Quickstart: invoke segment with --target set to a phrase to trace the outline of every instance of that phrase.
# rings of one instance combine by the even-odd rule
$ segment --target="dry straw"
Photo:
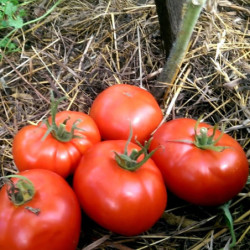
[[[1,175],[16,172],[11,153],[13,137],[20,128],[27,124],[36,124],[47,116],[49,111],[49,90],[53,89],[58,96],[66,95],[68,99],[61,103],[60,109],[80,110],[87,112],[96,95],[111,84],[126,83],[141,86],[152,92],[160,103],[167,120],[179,117],[189,117],[198,118],[202,113],[207,122],[219,124],[243,146],[249,158],[250,154],[249,147],[250,142],[249,79],[250,74],[249,5],[247,0],[221,1],[207,1],[211,4],[202,13],[195,28],[189,48],[174,82],[168,88],[169,90],[165,100],[158,96],[159,90],[168,87],[163,84],[158,84],[156,80],[160,73],[165,62],[154,0],[105,0],[72,0],[62,2],[46,19],[33,23],[14,33],[11,38],[20,48],[19,52],[4,55],[0,63],[0,100],[1,104],[0,127],[0,149]],[[173,202],[169,206],[162,219],[148,232],[140,236],[126,238],[112,234],[90,222],[88,236],[82,238],[79,247],[85,249],[148,249],[218,249],[225,246],[231,237],[217,209],[196,207],[171,198]],[[241,249],[249,249],[249,208],[246,203],[249,199],[249,185],[234,200],[231,210],[235,223],[236,238]],[[34,19],[44,14],[54,3],[49,0],[39,0],[27,5],[28,19]],[[175,216],[169,221],[170,214]]]

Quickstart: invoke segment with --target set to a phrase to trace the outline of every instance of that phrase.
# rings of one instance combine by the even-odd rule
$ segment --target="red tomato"
[[[195,141],[195,129],[196,120],[185,118],[181,118],[164,123],[156,132],[151,143],[150,150],[160,147],[152,157],[152,158],[163,174],[167,186],[174,194],[187,201],[200,205],[218,205],[226,202],[239,193],[246,183],[249,171],[248,166],[248,162],[245,154],[238,142],[225,133],[214,146],[227,146],[220,153],[210,149],[202,149],[186,141]],[[203,127],[208,128],[208,134],[211,135],[213,131],[210,125],[201,122],[198,126],[198,135]],[[215,140],[221,135],[220,131],[216,130],[214,140]]]
[[[65,129],[69,132],[74,124],[78,119],[82,120],[77,123],[77,128],[82,130],[75,130],[75,135],[80,136],[80,138],[74,138],[67,142],[58,141],[51,133],[43,141],[42,139],[48,129],[44,123],[40,123],[38,126],[30,125],[23,127],[16,135],[13,142],[13,158],[16,165],[19,170],[20,171],[37,168],[44,168],[55,172],[64,177],[67,177],[68,175],[73,173],[83,153],[94,144],[100,141],[100,134],[96,124],[91,117],[84,113],[73,111],[63,111],[56,114],[55,120],[57,125],[64,122],[68,118]],[[51,116],[49,120],[51,124]]]
[[[75,194],[72,189],[62,177],[50,171],[42,169],[31,169],[18,174],[28,178],[33,184],[35,188],[35,194],[33,199],[22,205],[16,206],[10,201],[6,192],[6,184],[0,191],[0,250],[42,250],[47,249],[60,250],[64,249],[71,250],[75,250],[77,246],[79,238],[81,225],[81,209]],[[37,214],[31,211],[33,209],[39,209]],[[12,178],[16,184],[18,178]]]
[[[96,144],[84,154],[74,175],[73,186],[82,207],[86,214],[100,225],[105,228],[117,233],[128,236],[139,234],[149,229],[159,218],[162,214],[165,208],[167,200],[167,195],[164,182],[161,173],[152,160],[148,159],[141,167],[136,170],[132,171],[121,168],[117,163],[115,159],[115,152],[122,153],[125,147],[126,141],[120,140],[114,141],[104,141]],[[133,149],[140,150],[138,146],[129,142],[128,149],[129,155]],[[140,156],[137,160],[141,160]]]
[[[129,137],[130,125],[131,125],[134,135],[138,141],[142,143],[149,138],[151,133],[155,130],[163,118],[161,109],[152,95],[147,91],[135,86],[123,84],[117,84],[108,88],[99,94],[95,100],[90,110],[90,115],[96,122],[103,139],[114,140],[125,140]]]

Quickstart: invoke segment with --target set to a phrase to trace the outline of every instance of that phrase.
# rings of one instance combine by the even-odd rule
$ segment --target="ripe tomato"
[[[123,152],[126,142],[122,140],[115,140],[113,141],[104,141],[96,144],[84,154],[74,175],[73,186],[82,207],[86,214],[100,225],[105,228],[117,233],[128,236],[139,234],[149,229],[159,218],[162,214],[165,208],[167,200],[167,195],[164,182],[161,173],[152,160],[148,159],[142,166],[135,170],[128,170],[119,166],[115,158],[115,152],[119,154]],[[140,147],[132,143],[128,143],[128,153],[130,154],[133,149],[139,151]],[[142,156],[140,156],[137,161],[141,160]]]
[[[197,133],[195,132],[196,120],[185,118],[181,118],[164,123],[156,132],[153,137],[150,150],[160,147],[152,157],[156,164],[160,169],[164,177],[167,186],[174,194],[187,201],[200,205],[218,205],[224,203],[232,198],[239,193],[246,183],[249,171],[248,166],[248,162],[245,154],[239,143],[227,134],[221,134],[220,130],[215,130],[214,138],[210,137],[206,146],[203,140],[207,140],[206,133],[206,128],[209,136],[213,135],[213,130],[210,125],[201,122],[197,127]],[[204,147],[190,143],[196,139],[200,140],[198,144],[204,144]],[[218,151],[212,150],[214,141]],[[202,132],[203,136],[199,136]],[[222,136],[219,140],[218,136]]]
[[[68,141],[61,141],[53,136],[50,132],[44,140],[42,140],[47,130],[46,124],[42,123],[38,124],[37,126],[33,125],[29,125],[22,128],[16,135],[13,142],[13,159],[19,171],[36,168],[44,168],[55,172],[64,177],[67,177],[68,175],[73,173],[83,153],[94,144],[100,141],[100,134],[96,124],[91,117],[84,113],[73,111],[63,111],[56,114],[55,121],[58,126],[68,119],[65,126],[66,131],[70,132],[74,123],[78,120],[77,127],[73,133],[80,138],[73,138]],[[52,119],[50,116],[49,123],[51,124]]]
[[[147,91],[135,86],[123,84],[118,84],[110,87],[100,93],[94,101],[90,110],[90,115],[95,121],[99,129],[103,139],[112,140],[127,140],[129,134],[130,126],[132,127],[133,133],[137,140],[142,143],[149,138],[151,133],[155,130],[163,118],[161,109],[152,95]]]
[[[35,191],[33,198],[26,203],[18,206],[13,204],[9,199],[6,190],[6,184],[0,191],[0,250],[42,250],[47,249],[60,250],[64,249],[71,250],[75,250],[77,246],[79,238],[81,226],[81,209],[75,194],[72,189],[62,177],[51,171],[40,169],[33,169],[25,171],[19,173],[19,175],[26,177],[33,183]],[[17,178],[12,178],[13,182],[17,184]]]

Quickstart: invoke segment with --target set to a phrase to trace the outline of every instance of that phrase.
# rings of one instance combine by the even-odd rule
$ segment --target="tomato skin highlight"
[[[71,250],[75,250],[78,244],[81,227],[81,211],[79,203],[72,189],[62,177],[55,173],[48,170],[40,169],[34,169],[21,172],[18,174],[28,178],[32,182],[35,187],[36,192],[32,200],[20,206],[14,205],[9,199],[6,192],[6,184],[0,191],[0,250],[42,250],[47,249],[60,250],[64,249]],[[27,206],[37,209],[40,209],[40,213],[36,215],[32,212],[26,209]],[[16,178],[12,178],[13,181],[16,182]]]
[[[90,115],[96,122],[101,134],[102,138],[106,140],[127,140],[131,125],[134,136],[131,142],[135,142],[134,137],[141,143],[149,139],[151,133],[157,128],[163,117],[161,109],[152,94],[145,90],[135,86],[124,84],[116,84],[109,87],[99,94],[92,104],[90,111]]]
[[[82,120],[76,126],[82,130],[75,130],[75,135],[78,135],[82,138],[74,138],[67,142],[58,141],[50,133],[43,142],[42,139],[47,130],[46,124],[41,123],[36,126],[34,125],[28,125],[22,128],[16,135],[13,142],[13,159],[19,171],[23,171],[28,169],[43,168],[53,171],[65,178],[74,172],[77,165],[78,164],[83,153],[90,147],[101,140],[99,131],[96,124],[91,117],[84,113],[73,111],[63,111],[56,114],[56,123],[59,124],[69,117],[70,117],[66,124],[66,130],[70,131],[74,122],[78,119]],[[51,122],[51,116],[48,121]]]
[[[167,203],[167,194],[164,182],[161,173],[152,160],[150,159],[138,169],[134,171],[125,170],[118,165],[115,160],[115,155],[114,151],[118,153],[123,153],[125,147],[126,141],[120,140],[114,141],[104,141],[96,144],[84,154],[80,163],[74,175],[73,186],[82,207],[86,214],[101,226],[116,233],[123,235],[130,236],[139,234],[149,229],[160,217],[164,211]],[[140,148],[136,145],[129,142],[128,149],[129,154],[133,148],[139,150]]]
[[[225,133],[216,144],[216,146],[227,146],[222,152],[216,152],[212,150],[207,150],[201,149],[192,144],[177,141],[180,140],[194,141],[195,135],[194,128],[197,121],[187,118],[180,118],[165,123],[158,129],[154,135],[150,146],[150,150],[160,147],[152,157],[152,158],[163,174],[167,187],[176,195],[189,202],[200,205],[213,206],[222,204],[230,200],[241,191],[247,181],[249,170],[247,158],[242,148],[238,142]],[[205,123],[200,123],[198,128],[205,127],[209,129],[210,136],[212,133],[211,126]],[[214,139],[218,138],[221,132],[217,130]]]

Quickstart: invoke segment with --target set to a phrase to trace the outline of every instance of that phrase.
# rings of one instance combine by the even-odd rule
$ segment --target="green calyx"
[[[75,121],[71,128],[71,130],[70,132],[66,130],[66,124],[70,117],[69,117],[62,122],[61,124],[57,125],[55,120],[58,107],[59,103],[66,97],[62,97],[56,100],[52,91],[51,92],[51,119],[52,117],[51,125],[48,120],[48,119],[43,122],[47,125],[47,130],[42,139],[43,140],[45,140],[48,135],[50,134],[56,139],[59,141],[63,142],[67,142],[73,139],[74,138],[81,138],[81,137],[74,134],[75,132],[75,130],[83,130],[79,128],[78,129],[77,124],[82,121],[79,119]]]
[[[199,125],[202,118],[202,115],[197,121],[195,127],[195,141],[193,142],[192,143],[197,147],[201,149],[208,150],[212,150],[218,152],[224,151],[223,150],[228,147],[222,146],[215,146],[219,140],[220,140],[223,135],[223,133],[221,133],[219,137],[215,140],[214,139],[215,134],[217,129],[218,129],[218,125],[217,124],[213,127],[213,131],[212,135],[208,136],[208,128],[204,127],[202,127],[201,126],[199,135],[197,132],[198,126]]]
[[[7,175],[9,176],[1,177],[4,181],[6,184],[7,193],[8,197],[13,204],[17,206],[20,206],[32,200],[35,194],[35,189],[33,183],[27,178],[23,176],[19,175]],[[8,179],[12,177],[16,178],[20,178],[19,179],[15,184],[11,179]]]
[[[194,141],[186,140],[168,140],[171,142],[178,142],[190,144],[194,145],[198,148],[205,150],[212,150],[217,152],[221,152],[227,148],[229,147],[225,146],[216,146],[217,142],[221,139],[224,133],[222,132],[218,138],[216,140],[214,139],[217,128],[218,130],[218,126],[217,124],[213,127],[213,131],[212,135],[209,136],[208,133],[208,128],[204,127],[201,127],[199,133],[197,131],[202,118],[202,115],[197,121],[194,128],[195,136],[195,137]]]
[[[125,146],[125,149],[123,154],[117,154],[119,153],[115,152],[115,159],[117,163],[120,167],[129,171],[135,171],[139,168],[154,154],[157,149],[154,150],[149,153],[148,152],[149,147],[152,139],[148,140],[150,141],[145,142],[144,146],[139,142],[137,140],[137,144],[140,146],[141,150],[133,149],[130,155],[128,153],[128,146],[131,141],[132,137],[132,127],[130,130],[130,134]],[[138,163],[138,158],[142,155],[144,155],[144,158],[140,161]]]

